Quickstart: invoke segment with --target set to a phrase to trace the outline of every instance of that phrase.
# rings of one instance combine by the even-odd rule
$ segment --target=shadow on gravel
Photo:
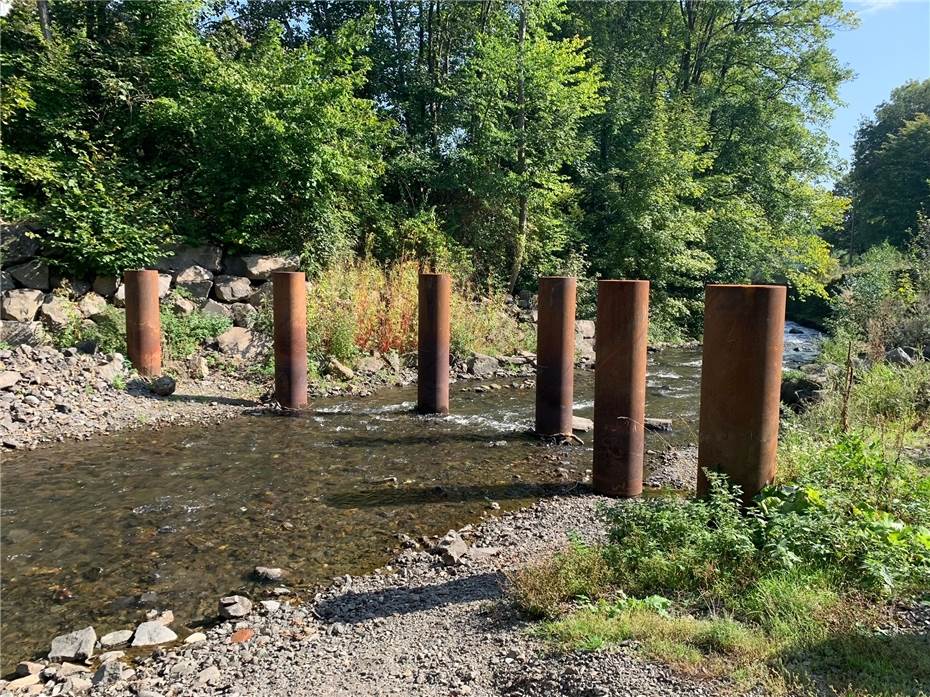
[[[395,488],[383,485],[337,493],[324,497],[323,500],[327,505],[338,508],[353,508],[376,507],[388,505],[416,505],[447,502],[459,502],[489,500],[496,501],[530,498],[545,498],[555,496],[585,496],[593,494],[589,483],[575,482],[557,483],[528,483],[522,482],[500,485],[457,485],[422,487],[405,487]]]
[[[199,395],[173,394],[169,396],[163,396],[157,395],[148,390],[144,383],[140,381],[133,381],[130,385],[129,393],[134,396],[165,402],[186,402],[206,404],[214,403],[233,406],[254,407],[259,405],[259,401],[247,399],[218,396]]]
[[[398,614],[409,614],[457,604],[502,598],[504,576],[500,573],[485,572],[432,585],[413,587],[400,587],[374,591],[358,592],[352,591],[334,598],[322,601],[316,607],[317,614],[329,621],[350,624]]]

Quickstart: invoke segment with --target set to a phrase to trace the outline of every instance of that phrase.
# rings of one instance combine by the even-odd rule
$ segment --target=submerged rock
[[[275,567],[256,566],[254,572],[257,577],[262,580],[276,582],[282,580],[286,574],[283,569]]]

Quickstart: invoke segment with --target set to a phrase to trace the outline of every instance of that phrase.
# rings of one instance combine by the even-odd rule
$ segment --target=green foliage
[[[96,343],[99,351],[103,353],[112,353],[117,352],[126,354],[125,312],[107,304],[103,314],[95,318],[93,327],[83,329],[80,337],[75,338],[79,340],[89,340]]]
[[[904,251],[917,231],[918,214],[930,212],[930,79],[921,82],[911,81],[893,90],[890,99],[876,108],[874,117],[861,123],[856,136],[853,165],[844,185],[852,193],[854,203],[847,226],[847,235],[851,236],[850,248],[861,251],[886,241]]]
[[[231,327],[232,323],[229,318],[197,310],[186,315],[174,313],[171,309],[165,308],[160,313],[165,359],[172,360],[187,358],[196,352],[203,344],[207,343]]]
[[[832,322],[836,335],[865,345],[873,358],[881,359],[889,346],[923,347],[930,339],[930,255],[926,254],[921,243],[925,239],[930,242],[930,221],[922,215],[919,219],[919,234],[910,250],[902,253],[887,242],[872,247],[859,257],[856,263],[847,273],[831,303],[833,310]]]

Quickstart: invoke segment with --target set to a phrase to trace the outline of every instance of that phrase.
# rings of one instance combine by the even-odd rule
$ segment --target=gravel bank
[[[211,423],[234,416],[259,405],[260,386],[240,380],[218,371],[201,380],[179,378],[174,395],[162,398],[152,393],[143,381],[133,378],[123,357],[118,354],[82,354],[72,350],[60,352],[52,347],[21,345],[13,349],[0,352],[2,387],[0,391],[0,438],[4,450],[31,449],[43,443],[89,438],[127,428],[158,427],[176,422],[191,423]]]
[[[148,655],[101,673],[101,684],[92,688],[94,694],[150,697],[180,695],[466,695],[707,695],[720,693],[724,686],[714,681],[696,681],[635,656],[628,647],[607,652],[550,656],[547,647],[527,633],[527,624],[504,598],[507,572],[563,547],[572,532],[592,541],[605,535],[596,508],[607,499],[585,493],[545,500],[532,507],[460,531],[461,539],[451,536],[446,554],[431,553],[410,539],[392,564],[366,577],[342,577],[307,603],[282,603],[281,589],[270,590],[249,616],[204,628],[206,638],[199,643],[177,646]],[[51,694],[56,683],[52,679],[44,693]]]

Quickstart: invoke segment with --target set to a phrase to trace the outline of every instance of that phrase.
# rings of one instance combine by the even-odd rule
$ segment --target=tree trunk
[[[526,244],[528,208],[528,197],[526,191],[525,173],[526,169],[526,145],[525,74],[525,58],[524,51],[527,20],[525,6],[521,3],[519,24],[518,47],[517,122],[518,136],[517,169],[520,176],[519,184],[520,192],[518,199],[519,214],[514,249],[514,255],[509,282],[509,292],[513,294],[522,266]]]
[[[37,0],[37,4],[39,19],[42,35],[46,42],[50,42],[52,38],[48,10],[48,4],[47,0]]]

